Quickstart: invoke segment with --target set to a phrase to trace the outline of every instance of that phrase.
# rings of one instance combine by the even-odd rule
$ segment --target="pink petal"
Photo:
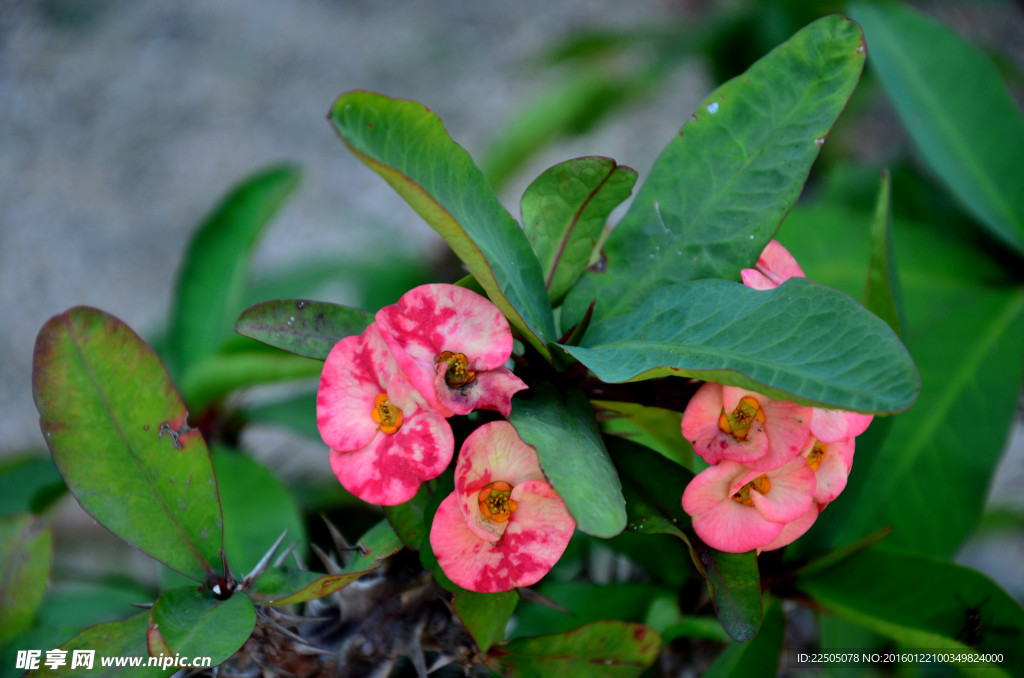
[[[768,441],[760,424],[756,422],[751,428],[745,440],[738,440],[728,433],[723,432],[718,425],[725,406],[727,412],[732,412],[737,406],[739,397],[730,409],[723,403],[723,396],[726,389],[719,383],[707,382],[700,387],[688,403],[681,421],[682,435],[689,441],[695,452],[711,465],[726,459],[743,462],[763,457],[768,451]]]
[[[528,481],[514,489],[518,506],[510,518],[504,535],[497,543],[479,539],[464,522],[455,494],[450,495],[441,504],[434,519],[430,537],[432,547],[442,569],[452,581],[466,589],[481,592],[497,592],[534,584],[552,568],[566,548],[575,526],[562,501],[544,481]]]
[[[816,487],[814,495],[815,501],[821,504],[826,504],[834,500],[845,488],[851,468],[854,453],[855,441],[851,440],[824,444],[826,456],[820,462],[816,474]],[[808,454],[813,447],[814,438],[807,450]]]
[[[477,409],[496,410],[506,417],[510,415],[512,395],[527,388],[526,384],[506,368],[500,367],[485,371],[478,371],[474,380],[465,386],[457,388],[450,388],[445,381],[446,363],[440,363],[435,368],[434,390],[441,405],[455,414],[463,415]]]
[[[803,514],[812,503],[816,484],[815,475],[804,458],[797,456],[780,469],[765,473],[770,483],[770,488],[765,495],[751,489],[750,496],[756,510],[767,520],[782,523],[790,522]]]
[[[332,450],[330,458],[332,468],[342,485],[355,496],[370,503],[382,505],[397,505],[411,499],[424,481],[437,477],[449,465],[454,449],[454,438],[448,422],[434,411],[402,400],[404,420],[400,430],[390,435],[378,432],[371,442],[359,450],[348,452]]]
[[[347,337],[338,342],[328,355],[321,374],[317,397],[317,423],[322,439],[330,448],[340,450],[356,450],[368,444],[375,434],[378,426],[371,416],[375,397],[382,392],[371,354],[365,350],[365,336]]]
[[[820,512],[818,504],[812,504],[812,506],[801,516],[795,520],[785,524],[782,530],[777,537],[761,549],[763,551],[773,550],[789,544],[807,532],[816,520]]]
[[[765,520],[755,508],[744,505],[729,499],[720,502],[716,508],[692,516],[692,525],[698,536],[712,548],[731,553],[740,553],[763,547],[774,539],[783,530],[783,524]]]
[[[766,276],[756,269],[741,269],[741,277],[742,283],[748,287],[758,290],[766,290],[773,289],[778,286]]]
[[[720,503],[727,500],[733,503],[730,496],[747,481],[737,482],[748,474],[748,469],[740,463],[729,460],[725,460],[698,473],[688,484],[684,491],[682,498],[682,506],[685,512],[692,516],[716,509]]]
[[[873,419],[873,415],[847,411],[818,408],[814,408],[811,421],[811,433],[820,441],[828,443],[851,439],[864,432]]]
[[[794,258],[779,242],[773,239],[766,246],[759,258],[756,267],[771,279],[777,280],[777,284],[793,277],[806,277],[803,271]]]

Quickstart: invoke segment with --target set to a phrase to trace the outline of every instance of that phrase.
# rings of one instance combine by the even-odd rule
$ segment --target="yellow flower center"
[[[509,498],[513,486],[505,482],[497,481],[491,483],[482,489],[478,496],[480,510],[485,517],[500,523],[507,522],[517,507],[517,502]]]
[[[391,403],[388,398],[386,393],[379,393],[374,400],[374,407],[371,413],[372,418],[379,426],[379,430],[383,433],[390,435],[395,433],[401,428],[403,421],[403,414],[401,409]]]
[[[771,488],[771,484],[767,476],[762,474],[746,484],[737,492],[731,496],[733,500],[746,506],[754,506],[754,503],[750,496],[750,492],[752,489],[763,495],[767,494]]]
[[[757,400],[751,396],[744,396],[739,402],[735,410],[731,413],[722,412],[719,421],[719,427],[722,432],[731,434],[736,440],[745,441],[755,420],[763,424],[765,420],[765,414]]]
[[[472,383],[475,379],[476,372],[469,369],[469,360],[465,354],[461,353],[454,353],[450,351],[444,351],[436,358],[436,363],[447,362],[447,368],[445,374],[445,381],[449,388],[458,388]]]
[[[812,449],[808,454],[807,459],[807,464],[813,471],[818,472],[821,463],[827,456],[827,449],[825,445],[819,441],[816,441]]]

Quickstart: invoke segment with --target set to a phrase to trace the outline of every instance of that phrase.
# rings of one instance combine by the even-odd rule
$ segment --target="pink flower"
[[[778,549],[791,543],[808,531],[815,521],[823,507],[816,503],[812,503],[811,507],[800,517],[790,522],[786,523],[778,536],[766,545],[761,547],[760,551],[768,551]]]
[[[778,469],[763,473],[749,468],[738,462],[726,460],[699,473],[687,486],[682,497],[682,507],[692,518],[692,525],[698,536],[711,547],[726,552],[739,553],[766,547],[781,535],[789,522],[806,520],[806,514],[814,505],[815,475],[803,457],[797,457]]]
[[[711,465],[725,460],[741,462],[752,470],[765,471],[778,468],[801,452],[809,435],[812,408],[773,400],[761,394],[735,387],[709,382],[702,385],[691,399],[683,414],[681,425],[682,434],[691,444],[695,452]]]
[[[815,474],[816,478],[815,501],[823,506],[835,499],[845,487],[852,467],[855,445],[854,439],[830,443],[824,443],[811,436],[801,455]]]
[[[806,277],[803,271],[794,258],[782,245],[775,240],[771,240],[762,252],[756,264],[754,269],[742,269],[741,276],[743,284],[754,289],[763,290],[772,289],[791,277]]]
[[[448,422],[423,399],[403,375],[381,336],[375,323],[362,334],[342,339],[328,355],[321,375],[317,400],[317,424],[323,440],[331,448],[330,459],[332,468],[342,485],[355,496],[367,502],[383,505],[396,505],[411,499],[424,481],[437,477],[448,465],[454,452],[454,438]]]
[[[492,409],[509,416],[513,394],[526,388],[525,384],[503,365],[511,356],[513,341],[509,324],[498,308],[484,297],[461,287],[445,284],[428,284],[411,289],[395,304],[382,309],[375,315],[382,334],[400,367],[417,390],[443,415],[466,414],[475,409]]]
[[[561,499],[545,478],[536,451],[520,439],[514,427],[506,421],[495,421],[480,427],[466,438],[455,467],[455,491],[442,501],[435,516],[430,535],[430,543],[444,573],[459,586],[476,592],[497,592],[534,584],[552,568],[564,551],[574,531],[575,523]]]
[[[819,440],[827,443],[851,440],[865,431],[873,419],[873,415],[849,411],[814,408],[811,421],[811,434]]]

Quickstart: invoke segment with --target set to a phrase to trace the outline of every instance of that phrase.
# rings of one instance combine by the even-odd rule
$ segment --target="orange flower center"
[[[517,502],[509,498],[513,486],[505,482],[497,481],[489,484],[480,491],[478,499],[481,512],[485,517],[500,523],[507,522],[517,507]]]
[[[754,490],[763,495],[767,494],[771,487],[770,481],[766,475],[762,474],[746,484],[737,492],[731,496],[733,500],[746,506],[754,506],[754,503],[750,496],[750,491]]]
[[[371,413],[372,418],[379,426],[379,430],[383,433],[390,435],[395,433],[401,428],[403,421],[403,414],[401,409],[391,403],[388,398],[386,393],[379,393],[374,400],[374,407]]]
[[[445,374],[445,381],[449,388],[458,388],[472,383],[475,379],[476,372],[469,369],[469,360],[465,354],[461,353],[455,353],[445,350],[436,358],[436,363],[447,362],[447,368]]]
[[[719,421],[719,427],[722,432],[731,434],[736,440],[745,441],[755,421],[763,424],[765,420],[765,413],[756,399],[751,396],[744,396],[739,402],[735,410],[731,413],[722,412]]]
[[[813,471],[818,472],[821,463],[827,456],[827,449],[825,445],[819,441],[816,441],[812,449],[808,454],[807,459],[807,464]]]

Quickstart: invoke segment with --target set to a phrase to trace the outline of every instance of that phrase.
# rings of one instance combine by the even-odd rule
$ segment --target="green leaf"
[[[460,591],[455,595],[453,604],[455,611],[477,644],[481,652],[485,652],[496,642],[504,638],[504,631],[519,600],[519,594],[514,590],[500,593],[480,593],[469,591]]]
[[[865,307],[886,322],[898,337],[901,331],[901,326],[905,325],[902,294],[892,241],[890,196],[891,192],[891,182],[888,172],[884,172],[880,184],[875,211],[871,225],[871,253],[866,284],[863,298]]]
[[[305,553],[307,546],[306,532],[301,515],[290,493],[267,468],[243,454],[214,449],[212,456],[224,517],[224,547],[227,560],[235,575],[241,577],[250,572],[285,530],[285,545],[297,544],[296,553]]]
[[[428,523],[429,517],[426,512],[430,509],[437,510],[430,491],[427,485],[423,485],[412,499],[399,505],[382,507],[388,522],[407,548],[418,551],[423,539],[429,536]]]
[[[242,353],[218,354],[211,355],[192,364],[181,379],[181,392],[193,411],[202,411],[207,405],[237,390],[260,385],[319,376],[323,366],[320,361],[286,354],[261,351],[247,351]]]
[[[152,656],[171,654],[186,657],[208,656],[214,666],[230,658],[242,646],[252,633],[256,622],[255,608],[249,598],[240,592],[225,600],[219,600],[202,589],[197,590],[195,585],[165,590],[158,599],[150,612],[150,623],[147,638],[149,651]]]
[[[888,326],[849,297],[803,278],[792,278],[773,290],[756,290],[725,280],[702,280],[665,287],[651,294],[634,312],[593,324],[580,347],[562,347],[606,382],[632,381],[669,375],[686,376],[755,390],[776,399],[869,412],[893,412],[908,409],[919,391],[919,377],[910,356]]]
[[[193,235],[179,273],[168,337],[168,362],[175,374],[180,374],[195,362],[214,353],[229,333],[235,319],[240,311],[249,255],[263,229],[299,181],[299,171],[293,166],[280,166],[266,169],[245,179],[220,201]]]
[[[262,402],[246,408],[241,413],[245,423],[256,424],[268,424],[283,427],[291,430],[317,442],[322,442],[316,420],[316,403],[317,393],[313,391],[268,402]]]
[[[343,141],[362,161],[379,174],[443,237],[511,323],[542,355],[550,356],[547,343],[555,339],[554,318],[539,265],[520,227],[501,204],[491,187],[465,150],[451,139],[437,115],[419,103],[391,98],[370,92],[354,91],[341,96],[333,105],[329,117]]]
[[[506,675],[524,678],[559,676],[563,678],[585,678],[638,676],[656,659],[662,639],[656,632],[640,624],[611,621],[603,621],[589,624],[565,633],[516,640],[503,647],[492,649],[488,658],[501,666]]]
[[[238,318],[235,327],[239,334],[297,355],[321,361],[325,360],[330,351],[339,340],[348,336],[361,334],[373,321],[373,315],[364,311],[331,303],[302,300],[277,300],[259,303],[246,309]]]
[[[108,579],[57,583],[50,586],[37,615],[36,626],[56,628],[63,626],[75,626],[81,629],[98,623],[121,619],[138,612],[137,605],[153,601],[154,592],[125,577],[112,577]]]
[[[593,401],[603,431],[607,434],[621,436],[652,449],[680,465],[692,467],[694,456],[692,448],[681,434],[681,413],[657,407],[650,407],[627,402]]]
[[[706,672],[703,678],[730,678],[734,676],[775,678],[778,672],[786,625],[780,602],[775,599],[767,608],[761,630],[751,641],[744,643],[735,643],[727,647]]]
[[[978,49],[964,41],[952,30],[900,4],[874,4],[854,3],[850,14],[864,27],[873,68],[877,71],[903,124],[914,143],[949,191],[994,235],[1019,254],[1024,254],[1024,201],[1021,190],[1024,180],[1019,151],[1024,145],[1024,118],[993,63]]]
[[[72,493],[87,512],[116,535],[183,574],[202,582],[221,572],[222,518],[216,483],[206,445],[198,431],[187,426],[185,408],[159,359],[134,332],[119,320],[96,309],[78,307],[48,320],[37,337],[33,365],[33,392],[43,432],[57,466]]]
[[[0,516],[7,516],[24,512],[40,513],[63,495],[67,489],[51,458],[33,454],[21,456],[13,456],[0,463]]]
[[[542,272],[552,302],[557,304],[574,284],[591,260],[610,214],[621,203],[628,198],[636,181],[637,173],[629,167],[620,166],[611,158],[588,156],[562,162],[545,171],[527,187],[521,201],[524,231],[541,264]]]
[[[52,555],[52,534],[37,518],[28,514],[0,518],[0,647],[30,627],[45,593]]]
[[[938,653],[949,652],[1005,653],[1019,646],[1024,633],[1024,610],[1018,602],[986,576],[976,571],[939,559],[876,547],[859,553],[831,568],[796,580],[797,588],[809,594],[829,611],[893,640],[906,649],[925,648]],[[970,676],[1015,675],[1008,661],[1001,665],[985,663],[957,663],[955,667]]]
[[[280,605],[299,603],[327,596],[344,587],[364,575],[380,567],[384,559],[400,550],[404,546],[387,521],[382,521],[366,532],[357,544],[359,555],[351,560],[340,573],[326,575],[288,567],[271,568],[258,577],[249,594],[257,604]]]
[[[149,660],[146,639],[150,613],[144,612],[119,621],[109,622],[89,627],[59,647],[66,652],[67,666],[71,667],[76,651],[94,652],[93,669],[87,670],[79,667],[68,673],[89,678],[149,678],[169,675],[178,669],[145,666]],[[101,657],[125,658],[126,663],[136,658],[141,662],[140,666],[117,666],[103,667]],[[34,678],[55,673],[41,665],[40,669],[25,673],[26,678]]]
[[[539,594],[556,603],[569,612],[541,604],[523,604],[516,614],[516,624],[512,634],[512,638],[567,632],[583,624],[599,621],[621,621],[638,623],[643,622],[653,602],[667,598],[673,602],[678,592],[647,583],[628,582],[614,582],[599,584],[582,581],[560,581],[546,579],[536,588]]]
[[[585,274],[565,302],[574,320],[596,298],[595,320],[619,316],[638,307],[652,293],[674,283],[709,277],[739,280],[740,270],[752,265],[798,197],[820,147],[857,84],[865,57],[860,27],[840,16],[829,16],[812,23],[706,99],[658,159],[632,205],[606,242],[607,271]]]
[[[509,419],[525,442],[536,448],[545,473],[575,519],[580,529],[595,536],[609,538],[622,531],[626,523],[626,510],[619,480],[600,435],[593,410],[585,394],[578,390],[572,390],[564,397],[548,384],[527,391],[529,397],[515,397]]]
[[[741,554],[723,553],[710,548],[701,541],[692,530],[689,518],[682,509],[681,500],[683,491],[693,477],[691,472],[646,448],[622,439],[610,441],[609,449],[622,477],[628,512],[628,530],[643,534],[669,534],[680,538],[687,544],[695,565],[706,580],[719,621],[732,638],[739,642],[748,640],[756,635],[761,624],[762,606],[757,559],[754,551]]]

